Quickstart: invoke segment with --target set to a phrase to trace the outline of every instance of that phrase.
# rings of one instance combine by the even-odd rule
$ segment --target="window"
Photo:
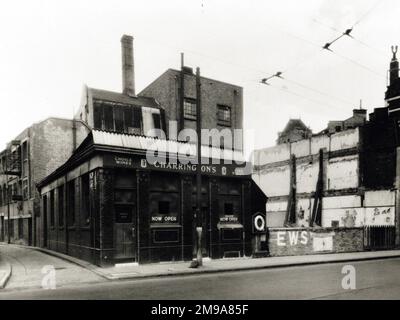
[[[156,243],[174,243],[179,242],[179,231],[177,230],[153,230],[153,242]]]
[[[57,193],[58,195],[58,223],[59,227],[63,227],[64,225],[64,186],[60,186]]]
[[[115,129],[115,131],[120,132],[124,132],[124,110],[120,107],[115,107],[114,110]]]
[[[116,205],[115,208],[115,222],[118,223],[132,223],[132,219],[133,215],[132,216],[133,207],[130,205]]]
[[[217,113],[218,124],[225,126],[231,126],[231,108],[227,106],[222,105],[218,105],[217,108],[218,108]]]
[[[9,199],[7,192],[7,188],[6,184],[3,184],[3,204],[6,205],[8,203]]]
[[[23,199],[26,200],[27,200],[29,196],[28,195],[28,180],[26,179],[25,178],[22,182],[22,191]]]
[[[168,201],[160,201],[158,202],[159,214],[164,215],[169,214],[170,212],[170,202]]]
[[[139,135],[142,134],[142,112],[141,107],[137,106],[129,105],[114,105],[103,103],[96,103],[94,106],[94,128],[97,129],[131,134],[135,134]]]
[[[1,185],[0,187],[0,206],[4,205],[3,204],[3,193]]]
[[[113,107],[110,105],[103,105],[103,114],[104,126],[104,130],[110,131],[114,131],[114,126],[113,111]]]
[[[227,202],[225,202],[224,205],[224,214],[227,215],[233,215],[234,213],[233,207],[233,203]]]
[[[89,184],[89,174],[86,174],[81,177],[81,197],[82,201],[81,210],[81,215],[83,222],[84,225],[89,225],[90,223],[90,208],[89,195],[90,191]]]
[[[23,238],[23,218],[19,217],[21,218],[18,218],[18,238],[21,239]]]
[[[160,114],[156,113],[153,113],[152,115],[154,124],[154,128],[157,129],[161,129],[161,118]]]
[[[67,187],[67,225],[70,226],[74,226],[75,224],[75,180],[71,180],[73,181],[68,182]]]
[[[47,208],[48,210],[47,205],[47,195],[43,195],[43,211],[44,221],[46,221],[46,223],[47,224]],[[46,227],[48,226],[46,225]]]
[[[22,145],[22,177],[28,177],[29,170],[28,165],[28,157],[29,159],[28,152],[28,143],[26,140]]]
[[[187,119],[192,120],[196,120],[197,116],[196,100],[195,99],[185,98],[184,101],[184,118]]]
[[[50,226],[52,226],[53,227],[55,223],[55,203],[54,194],[54,190],[51,190],[50,193]]]

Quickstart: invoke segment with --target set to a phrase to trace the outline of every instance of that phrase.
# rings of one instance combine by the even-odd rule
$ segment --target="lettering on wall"
[[[374,226],[372,225],[386,226],[390,226],[394,225],[394,211],[395,213],[394,207],[376,207],[372,208],[366,208],[365,215],[365,225]]]
[[[312,250],[316,252],[329,251],[333,251],[333,239],[334,233],[316,233],[302,230],[304,231],[277,231],[277,245],[281,247],[290,246],[312,246]]]
[[[357,211],[353,209],[354,210],[346,210],[345,215],[344,217],[341,217],[342,223],[344,226],[345,227],[349,228],[354,227],[356,226],[357,212]]]
[[[281,231],[277,232],[277,245],[280,246],[295,246],[299,244],[306,245],[308,244],[310,238],[309,233],[310,232],[304,231]]]

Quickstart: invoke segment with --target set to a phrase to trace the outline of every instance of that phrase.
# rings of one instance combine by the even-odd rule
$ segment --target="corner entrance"
[[[115,205],[115,212],[116,215],[115,220],[115,252],[114,259],[120,262],[136,262],[136,226],[134,216],[134,206],[130,205]]]

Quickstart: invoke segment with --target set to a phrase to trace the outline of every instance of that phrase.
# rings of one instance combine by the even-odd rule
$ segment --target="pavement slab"
[[[43,279],[50,270],[55,270],[55,285],[60,286],[78,283],[90,283],[104,280],[103,278],[87,269],[63,259],[58,258],[30,248],[21,246],[1,244],[0,247],[0,254],[1,258],[9,263],[12,268],[12,274],[5,288],[6,289],[41,288]]]

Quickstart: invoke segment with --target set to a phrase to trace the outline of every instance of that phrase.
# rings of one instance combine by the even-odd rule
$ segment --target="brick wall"
[[[202,123],[202,128],[223,130],[227,128],[217,124],[217,105],[219,104],[231,107],[231,115],[232,119],[231,124],[232,129],[243,129],[243,90],[241,87],[215,80],[201,77],[201,87],[202,93],[201,97]],[[180,71],[169,69],[152,83],[143,90],[139,95],[155,98],[165,110],[166,119],[168,128],[168,121],[172,120],[179,121],[179,101]],[[194,74],[185,74],[185,82],[184,86],[185,94],[185,98],[196,98],[196,79]],[[195,129],[196,121],[185,120],[185,128],[190,128]]]
[[[363,251],[363,228],[325,228],[321,229],[299,228],[281,228],[277,229],[269,229],[269,250],[271,256],[286,256],[344,252],[352,252]]]

